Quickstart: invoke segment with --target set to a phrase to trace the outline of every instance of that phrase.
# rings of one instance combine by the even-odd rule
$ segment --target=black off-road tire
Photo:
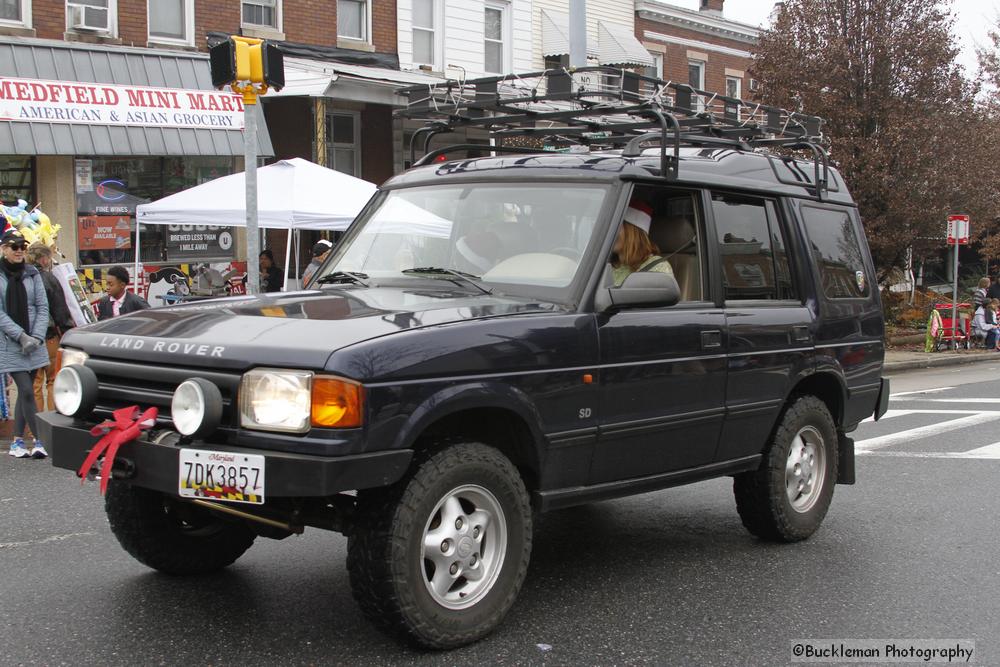
[[[229,565],[239,558],[254,542],[255,535],[245,524],[220,518],[208,510],[169,497],[165,494],[111,480],[107,489],[105,507],[111,530],[123,548],[138,561],[156,570],[173,575],[192,575],[214,572]]]
[[[754,535],[763,539],[784,542],[800,541],[810,537],[820,526],[830,506],[836,482],[838,457],[837,450],[838,438],[835,424],[825,403],[813,396],[801,396],[794,400],[786,409],[781,418],[772,442],[766,451],[759,469],[734,476],[734,493],[738,512],[745,527]],[[822,483],[811,506],[803,510],[795,509],[786,490],[786,468],[794,441],[803,429],[813,438],[818,434],[822,441],[823,454]]]
[[[353,595],[366,617],[384,631],[425,648],[444,649],[465,645],[484,637],[496,628],[515,601],[526,574],[532,545],[532,517],[528,494],[520,474],[512,463],[497,450],[484,444],[463,442],[452,444],[416,462],[411,473],[395,485],[382,489],[359,492],[355,529],[349,540],[347,563]],[[488,490],[499,504],[506,529],[506,547],[495,581],[472,606],[458,610],[441,605],[432,595],[425,582],[430,576],[423,548],[424,532],[436,515],[434,511],[441,501],[457,490],[470,485]]]

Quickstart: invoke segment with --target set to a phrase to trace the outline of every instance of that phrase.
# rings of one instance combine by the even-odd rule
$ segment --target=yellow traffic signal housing
[[[235,36],[210,48],[210,61],[213,86],[219,88],[239,82],[251,83],[265,90],[269,87],[279,90],[284,87],[283,54],[277,46],[259,39]]]
[[[252,76],[253,70],[251,49],[251,45],[241,40],[234,40],[235,44],[235,81],[253,81]]]

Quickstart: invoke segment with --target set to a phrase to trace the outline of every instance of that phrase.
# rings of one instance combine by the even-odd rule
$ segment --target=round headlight
[[[56,376],[53,383],[53,397],[56,409],[60,413],[67,416],[85,416],[92,411],[96,403],[98,392],[98,379],[92,370],[84,366],[74,364],[63,367]]]
[[[202,378],[192,378],[180,384],[174,392],[171,405],[171,416],[175,427],[180,434],[187,436],[203,437],[214,431],[220,423],[222,410],[222,396],[216,385]]]

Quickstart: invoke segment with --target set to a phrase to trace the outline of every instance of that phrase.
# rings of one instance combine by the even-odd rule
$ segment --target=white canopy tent
[[[260,228],[287,229],[289,234],[285,258],[285,286],[288,280],[292,230],[345,230],[377,190],[374,184],[299,158],[280,161],[257,170],[258,190],[258,223]],[[140,225],[173,225],[246,226],[245,177],[243,172],[216,179],[148,204],[138,205],[137,210],[135,273],[139,275]]]

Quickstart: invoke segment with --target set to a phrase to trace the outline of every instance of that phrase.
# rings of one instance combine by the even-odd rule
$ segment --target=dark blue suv
[[[230,565],[259,537],[282,538],[311,526],[344,532],[349,538],[348,568],[356,600],[375,623],[422,645],[441,648],[472,642],[494,629],[514,602],[529,564],[533,513],[732,475],[739,514],[750,533],[769,540],[794,541],[810,537],[829,510],[835,483],[854,483],[853,431],[862,420],[885,411],[889,385],[882,377],[884,329],[875,274],[856,206],[838,172],[820,160],[802,160],[716,135],[695,142],[674,129],[675,152],[635,145],[651,138],[637,133],[626,147],[578,147],[569,152],[495,148],[491,157],[434,160],[389,180],[362,213],[305,290],[145,310],[67,333],[56,393],[59,412],[40,416],[54,465],[77,471],[96,443],[90,427],[125,406],[159,407],[158,423],[110,460],[106,507],[112,530],[127,551],[150,567],[176,574],[202,573]],[[621,273],[624,225],[638,226],[658,259]]]

